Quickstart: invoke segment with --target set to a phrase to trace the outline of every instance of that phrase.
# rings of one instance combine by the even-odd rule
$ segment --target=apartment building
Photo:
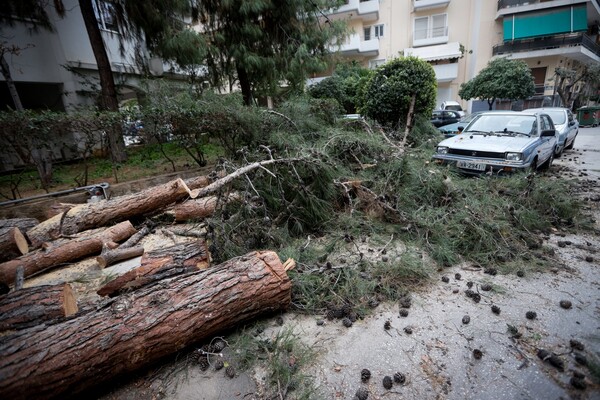
[[[400,55],[410,55],[417,56],[431,63],[435,71],[438,84],[437,107],[445,100],[455,100],[471,111],[487,109],[487,103],[462,101],[458,95],[460,85],[474,77],[494,57],[506,57],[524,60],[531,68],[536,81],[536,104],[553,102],[546,97],[554,95],[553,77],[555,67],[561,65],[572,66],[578,62],[599,62],[598,37],[597,26],[600,15],[599,0],[374,0],[348,0],[347,4],[329,14],[329,18],[347,20],[352,32],[348,40],[340,47],[340,54],[343,58],[360,62],[363,66],[373,68]]]
[[[14,20],[13,26],[0,26],[1,41],[10,46],[14,45],[22,50],[18,54],[5,56],[22,102],[25,108],[61,111],[71,111],[83,106],[94,105],[94,94],[99,89],[98,70],[77,0],[62,0],[65,12],[63,17],[59,16],[50,2],[44,7],[54,28],[52,32],[42,29],[32,30],[30,21]],[[151,58],[143,52],[146,44],[131,40],[121,41],[114,3],[108,0],[93,0],[94,11],[101,31],[121,100],[133,98],[139,90],[142,72],[161,75],[167,72],[168,67],[161,59]],[[0,109],[14,108],[4,77],[0,76]],[[142,60],[138,57],[140,48],[144,56]]]
[[[493,57],[506,57],[525,61],[530,68],[535,79],[536,95],[525,102],[524,107],[534,107],[552,105],[560,105],[555,85],[555,68],[560,67],[575,69],[584,64],[600,63],[600,38],[599,34],[600,16],[600,0],[498,0],[496,18],[502,24],[502,40],[493,44],[492,51]]]

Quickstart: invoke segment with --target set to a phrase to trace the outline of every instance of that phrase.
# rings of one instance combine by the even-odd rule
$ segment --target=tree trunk
[[[100,255],[96,259],[98,263],[101,268],[105,268],[116,263],[120,261],[127,260],[143,255],[144,251],[144,247],[142,246],[130,247],[111,249],[105,246]]]
[[[77,205],[65,213],[59,214],[41,223],[28,231],[27,235],[33,247],[38,247],[44,242],[55,239],[63,235],[72,235],[85,230],[96,228],[146,214],[154,213],[167,206],[189,196],[190,190],[180,178],[162,185],[149,188],[140,192],[94,203],[88,203]]]
[[[0,228],[15,227],[19,228],[23,233],[40,223],[37,219],[33,218],[10,218],[8,219],[0,219]]]
[[[48,322],[57,322],[76,313],[78,309],[77,303],[71,287],[68,283],[54,285],[48,285],[36,286],[11,292],[5,296],[0,297],[0,332],[10,330],[18,330]]]
[[[0,69],[4,78],[6,83],[16,111],[24,111],[24,107],[23,107],[18,93],[10,71],[10,68],[5,58],[4,51],[0,56]]]
[[[0,262],[13,259],[29,252],[29,246],[25,237],[18,227],[6,228],[0,228]]]
[[[238,64],[236,64],[236,68],[239,82],[242,93],[244,103],[247,107],[253,105],[254,100],[253,97],[251,85],[246,69]]]
[[[0,397],[15,399],[35,399],[64,398],[65,394],[76,395],[86,389],[153,363],[190,345],[268,313],[287,308],[291,300],[291,282],[276,253],[268,251],[251,253],[204,271],[177,276],[136,291],[135,297],[119,296],[101,308],[64,322],[46,327],[36,327],[21,331],[0,341]]]
[[[78,0],[85,26],[87,31],[94,56],[97,64],[101,88],[101,105],[103,110],[112,111],[118,111],[119,107],[113,75],[102,36],[93,9],[92,0]],[[119,163],[126,161],[127,157],[125,150],[125,146],[120,124],[119,125],[107,130],[112,161]]]
[[[168,213],[173,215],[176,222],[182,222],[205,218],[214,214],[219,201],[226,202],[239,197],[235,195],[232,195],[221,198],[214,196],[210,196],[194,199],[190,199],[176,205]]]
[[[129,271],[104,285],[96,292],[101,296],[108,296],[113,297],[118,294],[133,290],[143,286],[155,280],[152,276],[165,274],[167,270],[175,270],[168,273],[170,275],[181,273],[188,270],[199,270],[206,269],[209,264],[208,250],[204,241],[200,240],[195,240],[188,242],[158,249],[145,253],[142,258],[140,266]]]
[[[23,266],[25,271],[26,278],[54,267],[78,260],[91,255],[100,253],[105,243],[110,242],[118,242],[126,239],[137,231],[129,221],[125,221],[103,231],[92,235],[70,240],[65,243],[52,246],[47,249],[29,253],[16,259],[9,261],[0,264],[0,281],[10,285],[14,282],[16,271],[19,266]]]

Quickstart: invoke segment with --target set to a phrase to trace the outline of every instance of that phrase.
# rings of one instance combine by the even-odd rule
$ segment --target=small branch
[[[270,109],[265,111],[268,113],[273,114],[278,116],[284,119],[288,122],[297,130],[299,130],[299,129],[295,122],[285,115],[283,114]]]

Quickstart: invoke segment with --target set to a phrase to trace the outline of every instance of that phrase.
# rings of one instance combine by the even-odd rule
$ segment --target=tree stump
[[[0,398],[19,400],[62,398],[67,394],[74,396],[86,389],[153,363],[170,354],[266,313],[271,313],[288,307],[291,301],[291,282],[282,263],[273,251],[251,253],[206,270],[177,276],[138,290],[131,297],[123,295],[105,303],[104,307],[58,324],[45,327],[35,327],[20,331],[13,335],[0,338]]]

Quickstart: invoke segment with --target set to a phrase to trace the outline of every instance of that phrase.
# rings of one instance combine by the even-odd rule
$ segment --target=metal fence
[[[558,35],[536,38],[507,41],[502,44],[493,46],[493,55],[499,55],[503,54],[557,48],[565,47],[582,46],[600,57],[600,46],[589,36],[581,32],[581,33]]]

